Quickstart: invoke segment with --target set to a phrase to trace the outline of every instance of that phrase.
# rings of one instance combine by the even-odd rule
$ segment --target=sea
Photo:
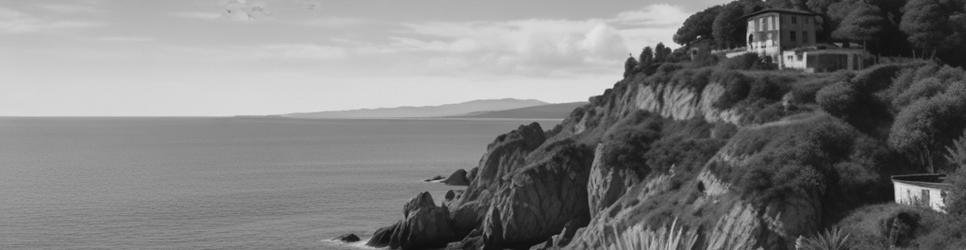
[[[474,168],[490,142],[497,136],[531,121],[518,120],[415,119],[409,120],[305,120],[274,118],[233,118],[0,118],[0,249],[364,249],[363,244],[344,244],[330,239],[345,233],[355,233],[365,240],[379,227],[389,225],[402,218],[402,204],[420,192],[431,191],[438,203],[445,191],[461,188],[423,181],[435,175],[447,176],[455,170]],[[544,120],[540,122],[547,130],[560,121]]]

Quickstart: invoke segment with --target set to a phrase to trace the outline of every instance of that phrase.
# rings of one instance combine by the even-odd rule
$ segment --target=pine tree
[[[930,53],[929,58],[932,58],[941,43],[945,39],[944,30],[949,14],[944,11],[942,6],[935,0],[910,0],[903,8],[904,11],[900,25],[900,30],[908,35],[908,41],[922,52],[913,54],[917,56],[925,58],[925,54]]]
[[[881,11],[878,7],[863,3],[857,5],[842,21],[836,30],[832,32],[832,37],[836,39],[866,43],[869,41],[874,41],[879,39],[888,23]]]
[[[642,51],[640,55],[639,60],[638,68],[644,68],[652,64],[654,60],[654,53],[650,46],[646,46]]]
[[[632,56],[634,55],[630,55],[627,59],[625,63],[625,67],[624,76],[626,78],[633,74],[635,70],[638,65],[638,61]]]
[[[722,8],[721,6],[714,6],[694,14],[687,18],[681,27],[677,31],[673,38],[673,42],[683,45],[687,45],[701,38],[712,38],[712,29],[713,23]]]
[[[712,35],[716,43],[719,48],[731,48],[745,43],[746,24],[741,21],[744,14],[745,14],[744,7],[741,3],[736,1],[725,5],[714,20],[712,26]]]

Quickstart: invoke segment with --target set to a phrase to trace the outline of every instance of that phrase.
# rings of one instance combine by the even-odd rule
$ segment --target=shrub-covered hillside
[[[817,34],[819,41],[851,42],[865,45],[873,54],[888,56],[900,56],[922,58],[938,58],[951,65],[962,65],[966,64],[966,19],[966,1],[960,0],[879,0],[875,1],[855,0],[737,0],[726,4],[710,7],[689,17],[673,37],[675,42],[682,45],[688,45],[703,39],[710,39],[717,48],[724,49],[744,46],[746,25],[743,21],[743,16],[759,10],[771,8],[793,9],[813,12],[819,15],[820,29]]]

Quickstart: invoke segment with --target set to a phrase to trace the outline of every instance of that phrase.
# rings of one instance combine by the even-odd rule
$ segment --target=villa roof
[[[777,13],[792,14],[801,15],[818,16],[818,14],[816,13],[801,10],[785,9],[766,9],[758,11],[757,11],[747,15],[741,17],[745,19],[755,16],[767,13]]]
[[[944,182],[946,175],[942,174],[911,174],[907,175],[896,175],[891,178],[893,182],[903,183],[918,186],[941,189],[949,188],[950,184]]]

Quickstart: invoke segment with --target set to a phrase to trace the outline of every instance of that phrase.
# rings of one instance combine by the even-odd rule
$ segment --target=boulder
[[[459,240],[455,234],[450,220],[449,210],[445,207],[436,206],[429,192],[422,192],[405,204],[403,209],[404,219],[391,226],[382,228],[377,231],[367,245],[374,247],[388,247],[392,249],[432,249],[445,247],[450,242]]]
[[[444,179],[446,177],[444,177],[440,175],[436,175],[436,176],[423,180],[426,182],[434,182],[439,181]]]
[[[496,193],[483,224],[483,236],[486,247],[495,248],[526,248],[544,242],[552,236],[562,232],[566,225],[575,228],[583,227],[589,220],[587,193],[587,181],[593,154],[589,147],[573,143],[562,143],[551,149],[544,159],[538,161],[512,176],[512,181]]]
[[[517,169],[521,168],[525,165],[527,155],[542,144],[546,140],[546,136],[539,124],[535,122],[525,126],[521,126],[515,130],[499,136],[487,146],[487,150],[481,158],[475,178],[471,179],[471,183],[463,199],[474,200],[485,191],[492,193],[504,183],[504,177],[512,173]]]
[[[465,186],[469,185],[469,180],[467,176],[467,172],[463,169],[459,169],[452,173],[449,177],[442,181],[442,183],[444,183],[448,185],[459,186]]]
[[[419,194],[415,197],[411,199],[404,205],[403,210],[404,217],[409,217],[410,212],[420,209],[430,209],[436,207],[434,200],[429,192],[424,192]]]
[[[366,245],[373,247],[380,248],[388,246],[392,238],[392,235],[396,228],[398,227],[399,223],[390,226],[384,227],[377,230],[376,231]]]
[[[357,235],[351,233],[347,234],[344,234],[339,236],[333,239],[335,240],[347,243],[351,243],[360,241],[360,239]]]

